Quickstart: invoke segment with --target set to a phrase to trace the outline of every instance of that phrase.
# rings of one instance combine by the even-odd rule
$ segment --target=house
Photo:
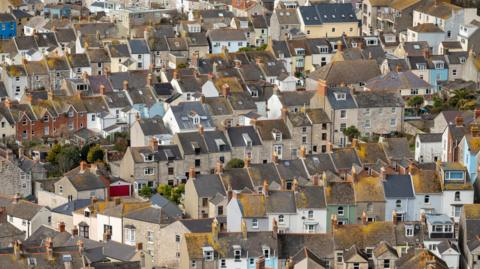
[[[226,197],[227,193],[226,194],[225,187],[220,178],[217,174],[209,175],[194,175],[193,170],[192,173],[185,186],[185,198],[184,202],[185,210],[185,214],[189,217],[194,219],[203,218],[208,218],[209,206],[209,201],[218,195]]]
[[[55,227],[59,227],[59,225],[63,225],[63,229],[67,231],[72,231],[76,228],[73,224],[73,212],[79,209],[87,206],[91,204],[91,199],[79,199],[75,200],[69,201],[52,209],[50,213],[51,215],[51,226]]]
[[[465,134],[463,138],[460,143],[459,148],[461,163],[463,163],[467,169],[471,182],[475,184],[478,174],[476,167],[478,166],[478,158],[477,158],[479,150],[477,144],[480,142],[479,137],[480,133],[478,131],[478,125],[472,124],[470,127],[470,132]]]
[[[283,119],[276,119],[274,120],[251,120],[251,123],[254,127],[258,133],[265,150],[262,156],[263,158],[263,162],[274,162],[277,160],[285,159],[289,160],[297,157],[297,153],[295,149],[300,148],[300,145],[295,145],[295,143],[288,128],[288,127]]]
[[[461,253],[465,260],[464,264],[470,268],[475,268],[476,263],[480,260],[479,253],[479,241],[477,237],[478,232],[477,232],[480,222],[480,217],[479,212],[480,206],[477,204],[468,204],[470,205],[465,205],[463,211],[462,209],[459,225],[459,246]]]
[[[8,223],[12,224],[16,228],[25,233],[25,240],[29,237],[39,228],[43,225],[48,225],[50,218],[50,211],[45,207],[24,200],[20,200],[19,196],[14,196],[14,202],[7,206],[6,207],[6,214]]]
[[[219,226],[218,221],[213,220],[211,232],[205,233],[197,233],[185,234],[185,241],[182,242],[181,252],[185,254],[180,257],[180,268],[194,268],[202,263],[204,267],[213,266],[213,263],[217,263],[226,268],[234,266],[239,266],[246,267],[255,265],[260,268],[271,267],[277,264],[277,259],[278,252],[276,231],[272,232],[248,232],[242,229],[242,233],[231,233],[219,231]],[[229,252],[224,251],[218,247],[223,245]]]
[[[134,61],[136,63],[134,67],[133,66],[133,70],[147,70],[152,66],[150,66],[152,62],[151,57],[150,50],[146,41],[142,39],[131,39],[129,40],[128,41],[128,46],[131,57]]]
[[[162,244],[160,244],[159,251],[163,255],[158,255],[159,263],[163,266],[169,266],[174,267],[179,266],[180,259],[187,253],[181,252],[181,248],[184,240],[185,240],[185,235],[193,233],[206,233],[211,232],[213,218],[207,219],[180,219],[164,227],[160,231],[160,236]],[[225,223],[220,223],[221,227]]]
[[[321,152],[323,153],[327,151],[327,147],[330,140],[331,130],[331,122],[327,114],[321,109],[308,109],[304,112],[288,113],[287,121],[286,122],[292,134],[292,136],[301,139],[301,146],[305,148],[306,152],[316,153]],[[301,148],[298,148],[297,151],[301,151]]]
[[[166,145],[170,144],[172,137],[168,130],[164,126],[162,118],[158,117],[147,119],[149,118],[141,118],[135,121],[132,125],[130,129],[130,138],[132,147],[143,147],[148,145],[152,139],[156,139],[160,145]]]
[[[352,166],[351,177],[353,183],[353,187],[355,195],[356,213],[356,219],[361,220],[366,218],[366,222],[385,221],[385,205],[386,207],[385,195],[382,182],[381,175],[373,174],[371,170],[367,171],[363,170],[358,167]]]
[[[299,21],[300,21],[300,30],[307,35],[307,37],[313,38],[326,37],[338,37],[344,34],[355,36],[359,34],[358,21],[352,5],[347,3],[323,3],[307,6],[302,6],[297,9]]]
[[[324,176],[323,179],[325,187],[325,195],[327,210],[327,231],[333,231],[337,225],[340,226],[357,222],[356,221],[355,216],[356,215],[355,194],[352,182],[340,180],[337,176],[334,175],[330,176]]]
[[[383,1],[367,0],[362,3],[361,7],[362,29],[362,33],[365,35],[371,35],[378,34],[382,29],[382,24],[380,18],[382,18],[383,11],[388,9],[392,1]]]
[[[436,170],[440,177],[442,186],[443,196],[443,213],[453,219],[457,223],[460,218],[462,210],[464,204],[469,204],[473,203],[473,186],[468,176],[467,168],[462,164],[454,162],[443,162],[438,161],[436,164]]]
[[[214,125],[212,120],[205,107],[199,102],[182,102],[175,106],[170,106],[163,117],[163,121],[166,127],[169,128],[172,133],[188,132],[197,131],[200,125],[206,131],[214,130]]]
[[[262,143],[258,134],[255,130],[253,126],[236,126],[232,127],[226,129],[227,136],[231,146],[232,159],[236,158],[243,160],[248,160],[252,163],[262,163],[263,149]]]
[[[13,153],[7,151],[5,156],[0,156],[0,165],[1,163],[0,175],[3,179],[3,186],[1,190],[0,189],[0,194],[5,195],[13,196],[14,195],[19,195],[22,197],[27,197],[33,194],[32,187],[33,189],[32,176],[30,171],[25,171],[22,165],[21,160],[14,157]]]
[[[428,163],[435,162],[441,159],[442,155],[442,133],[429,133],[425,134],[417,134],[415,142],[415,161],[422,163]]]
[[[13,100],[13,99],[20,100],[23,96],[27,87],[28,80],[27,73],[25,69],[22,65],[8,65],[3,69],[2,76],[3,80],[7,93],[8,97]]]
[[[445,34],[443,30],[436,24],[432,23],[425,23],[421,24],[418,24],[415,26],[408,28],[407,33],[407,42],[413,42],[424,41],[428,42],[431,47],[434,54],[440,54],[439,47],[445,38]]]
[[[390,71],[389,73],[373,78],[366,82],[365,89],[371,91],[380,93],[381,92],[391,92],[400,94],[403,97],[407,97],[416,95],[427,96],[431,95],[433,93],[432,86],[423,79],[419,78],[415,73],[409,70],[404,71]]]
[[[300,23],[298,14],[295,8],[276,8],[273,12],[270,21],[270,35],[273,41],[277,41],[284,40],[288,35],[291,30],[295,29],[300,30]]]
[[[418,220],[422,218],[422,214],[440,214],[443,210],[443,193],[441,185],[441,179],[439,174],[434,170],[432,170],[427,167],[420,165],[411,164],[408,169],[411,177],[415,199],[415,214],[414,219]]]
[[[401,221],[411,221],[415,220],[415,214],[416,208],[414,208],[415,204],[415,197],[412,183],[410,175],[398,175],[388,174],[384,173],[385,180],[383,183],[385,195],[386,202],[385,209],[385,219],[392,219],[396,218],[396,220]]]
[[[55,182],[55,193],[61,196],[66,197],[70,200],[85,199],[89,199],[93,196],[103,200],[108,198],[107,187],[105,181],[98,173],[96,165],[91,165],[89,168],[87,162],[81,162],[80,166],[66,173],[59,181]]]
[[[0,39],[10,39],[16,36],[17,34],[17,23],[14,17],[9,13],[0,13]]]
[[[209,41],[210,47],[210,52],[214,54],[223,52],[224,48],[229,52],[236,52],[240,50],[239,49],[250,46],[249,45],[244,31],[239,29],[214,29],[207,31],[207,36]]]

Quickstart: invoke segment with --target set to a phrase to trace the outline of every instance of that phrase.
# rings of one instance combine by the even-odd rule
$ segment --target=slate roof
[[[157,193],[150,198],[150,202],[154,205],[161,207],[162,211],[162,213],[172,218],[177,218],[182,216],[183,214],[180,208],[173,202],[167,199],[161,195]]]
[[[17,203],[13,203],[7,206],[6,205],[6,210],[7,214],[24,220],[32,220],[36,215],[36,214],[44,207],[37,204],[23,200],[21,200]]]
[[[424,134],[417,134],[418,138],[419,138],[420,142],[425,143],[436,143],[441,142],[443,133],[426,133]]]
[[[335,181],[333,182],[328,182],[325,188],[326,205],[338,205],[355,204],[355,198],[354,189],[352,183],[348,182]]]
[[[291,180],[295,179],[304,181],[308,181],[308,176],[307,172],[304,167],[303,163],[301,159],[295,159],[293,160],[279,160],[278,164],[276,166],[278,172],[280,176],[280,178],[287,180]]]
[[[295,195],[293,191],[270,191],[266,199],[266,210],[267,214],[270,213],[289,213],[293,214],[296,213]]]
[[[266,198],[263,194],[253,193],[238,193],[237,196],[237,201],[241,211],[242,211],[242,217],[247,218],[260,218],[266,216],[266,209],[265,202]]]
[[[162,208],[158,206],[149,206],[151,207],[146,207],[131,211],[132,212],[125,214],[124,218],[130,219],[156,224],[168,224],[174,222],[178,218],[182,216],[181,211],[178,213],[181,213],[173,216],[166,214]]]
[[[182,102],[175,106],[171,106],[172,111],[175,117],[175,119],[180,129],[192,129],[197,128],[192,119],[190,115],[193,111],[200,116],[200,124],[206,128],[210,128],[214,125],[210,116],[204,106],[199,102]]]
[[[232,147],[243,147],[247,146],[246,141],[249,137],[252,143],[252,146],[257,146],[262,145],[261,141],[258,135],[253,126],[238,126],[234,127],[231,127],[227,129],[227,134]]]
[[[78,199],[76,200],[70,201],[57,207],[52,209],[52,213],[53,212],[60,214],[73,216],[73,211],[77,210],[78,209],[83,208],[87,206],[91,203],[91,199]]]
[[[280,248],[278,254],[279,258],[286,259],[295,256],[297,253],[305,248],[307,248],[318,257],[325,260],[328,259],[333,259],[334,251],[334,244],[333,237],[331,233],[318,234],[304,234],[286,233],[284,234],[278,234],[278,240]]]
[[[357,20],[353,6],[349,3],[342,4],[338,3],[323,3],[310,6],[300,6],[299,11],[305,25],[318,25],[326,23],[334,23],[353,22],[357,22]]]
[[[248,168],[249,174],[254,185],[258,187],[263,185],[263,182],[266,180],[270,186],[273,182],[275,182],[280,185],[280,178],[276,168],[274,164],[272,163],[267,163],[265,164],[251,164]]]
[[[243,191],[242,190],[248,189],[253,191],[254,187],[250,178],[247,170],[243,168],[232,168],[234,169],[229,169],[224,171],[221,175],[221,178],[223,182],[223,184],[227,189],[229,185],[233,190]]]
[[[223,185],[218,175],[214,174],[212,175],[197,175],[197,176],[193,181],[198,197],[213,197],[218,193],[222,195],[226,196],[226,193]]]
[[[348,148],[345,148],[341,149],[337,149],[335,150],[330,154],[333,162],[337,170],[347,169],[350,170],[353,164],[355,164],[361,166],[361,163],[354,149]]]
[[[208,31],[207,30],[207,35],[212,42],[219,41],[247,41],[247,39],[243,30],[231,29],[213,29]]]
[[[185,219],[177,220],[180,222],[191,232],[194,233],[201,233],[210,232],[211,230],[213,218],[206,218],[202,219]]]
[[[77,167],[64,174],[64,175],[71,183],[77,191],[82,191],[91,190],[102,189],[106,187],[104,182],[100,179],[99,175],[93,173],[88,169],[84,171],[80,171],[80,167]]]
[[[324,171],[328,171],[335,172],[336,170],[333,162],[330,155],[325,153],[326,154],[319,154],[309,155],[304,159],[304,163],[307,170],[310,175],[319,174],[319,175],[323,173]]]
[[[365,249],[367,247],[374,247],[382,241],[386,241],[392,245],[396,245],[395,232],[395,225],[391,222],[382,222],[381,221],[369,223],[368,225],[358,224],[343,225],[334,230],[335,249],[342,250],[350,249],[349,248],[354,245],[361,249]]]
[[[167,128],[164,125],[162,118],[158,117],[154,117],[152,118],[142,118],[138,120],[139,127],[140,127],[142,131],[145,136],[152,136],[162,134],[168,134],[169,132]]]
[[[131,54],[149,54],[150,52],[147,42],[143,39],[130,39],[128,42]]]
[[[281,131],[279,132],[282,133],[282,140],[289,139],[291,139],[291,136],[287,126],[283,120],[279,119],[274,119],[276,120],[262,120],[256,121],[255,126],[260,136],[263,141],[269,141],[274,140],[274,138],[272,132],[275,130]]]
[[[85,54],[70,54],[72,55],[68,55],[67,58],[71,67],[73,68],[90,67],[90,63],[87,55]]]
[[[324,188],[319,186],[303,186],[295,193],[296,203],[296,207],[300,209],[300,208],[313,209],[319,209],[326,208],[326,204]]]
[[[384,187],[385,195],[386,198],[415,198],[412,185],[410,175],[387,175],[386,179],[383,183]]]
[[[127,44],[112,44],[107,47],[110,54],[110,57],[130,57],[130,54],[129,49]]]
[[[349,88],[335,88],[328,91],[327,92],[327,97],[328,101],[333,109],[335,110],[346,109],[352,109],[357,108],[357,105],[351,93]],[[345,94],[345,99],[337,99],[335,93],[340,93]]]
[[[359,108],[387,107],[405,107],[404,101],[399,92],[373,92],[363,91],[361,92],[357,92],[354,97],[357,104]]]

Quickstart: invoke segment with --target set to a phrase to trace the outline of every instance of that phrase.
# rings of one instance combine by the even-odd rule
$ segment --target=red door
[[[110,189],[110,197],[128,196],[130,195],[130,186],[128,185],[124,185],[120,186],[111,186]]]

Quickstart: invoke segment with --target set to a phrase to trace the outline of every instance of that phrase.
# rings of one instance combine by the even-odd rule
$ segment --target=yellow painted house
[[[348,36],[355,36],[359,35],[359,21],[356,16],[352,4],[348,3],[344,4],[338,3],[322,3],[317,5],[307,6],[302,6],[297,9],[298,15],[300,22],[300,29],[310,38],[338,37],[344,34]]]

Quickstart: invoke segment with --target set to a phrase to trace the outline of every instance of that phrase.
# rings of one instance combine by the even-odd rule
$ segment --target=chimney
[[[234,61],[235,67],[236,68],[240,68],[242,63],[241,62],[240,60],[236,60]]]
[[[336,229],[337,229],[338,224],[337,222],[337,218],[336,214],[332,214],[331,216],[331,220],[332,232]]]
[[[156,151],[154,152],[158,151],[158,144],[159,144],[157,139],[154,137],[152,137],[150,141],[150,145],[153,151]]]
[[[195,169],[194,167],[190,167],[189,172],[189,179],[194,180],[196,176]]]
[[[333,151],[333,144],[330,142],[328,142],[327,147],[327,153],[332,153]]]
[[[352,165],[351,172],[352,177],[352,181],[355,183],[358,182],[358,175],[357,170],[355,166],[356,165]]]
[[[215,218],[212,222],[211,226],[212,238],[214,242],[216,242],[218,241],[219,229],[219,224],[217,218]]]
[[[398,64],[397,63],[395,71],[398,73],[401,72],[402,67],[400,66],[402,65]]]
[[[99,91],[100,95],[105,95],[105,87],[102,83],[99,88]]]
[[[15,257],[18,259],[21,255],[23,251],[23,246],[21,241],[19,240],[15,240],[13,243],[13,249]]]
[[[230,95],[230,86],[226,83],[222,85],[222,94],[225,98],[226,97]]]
[[[217,161],[215,170],[216,174],[220,175],[221,174],[223,173],[223,163],[221,161]]]
[[[276,163],[276,165],[279,161],[277,154],[274,152],[272,155],[272,159],[273,163]]]
[[[153,77],[151,73],[149,73],[147,77],[147,85],[151,87],[153,86]]]
[[[282,191],[286,190],[286,180],[283,178],[280,179],[281,184],[280,182],[280,188]]]
[[[18,204],[21,198],[20,194],[18,193],[16,193],[13,197],[13,204]]]
[[[30,104],[34,103],[33,102],[33,96],[29,93],[27,93],[26,96],[27,102]]]
[[[85,249],[84,246],[84,242],[82,240],[78,240],[77,243],[79,253],[83,253]]]
[[[197,67],[198,69],[199,57],[199,52],[195,52],[192,54],[191,63],[191,67],[196,69]]]
[[[431,58],[430,57],[430,52],[428,48],[423,52],[423,56],[427,59]]]
[[[305,146],[301,146],[299,153],[300,157],[300,158],[305,159],[306,157],[306,151],[307,151]]]
[[[58,231],[62,233],[63,232],[65,232],[65,224],[64,222],[60,222],[58,225]]]
[[[317,174],[316,174],[312,176],[312,181],[314,186],[319,186],[320,176]]]
[[[84,81],[88,79],[89,76],[87,72],[83,72],[82,74],[82,78]]]
[[[269,192],[269,185],[267,180],[264,180],[262,190],[262,192],[264,196],[268,196]]]
[[[135,117],[138,122],[141,118],[139,113],[136,113]]]
[[[10,99],[6,99],[4,102],[4,103],[7,108],[11,108],[12,107],[12,103]]]
[[[114,204],[117,206],[121,204],[121,198],[119,197],[115,197],[114,200]]]
[[[264,256],[261,256],[257,259],[256,264],[256,269],[265,269],[265,260]]]
[[[86,161],[81,161],[80,164],[80,171],[82,172],[86,171],[88,165]]]
[[[408,166],[408,172],[409,174],[413,174],[415,171],[416,167],[414,163],[412,161]]]
[[[363,225],[367,225],[367,215],[365,211],[364,210],[361,217],[362,223]]]
[[[475,124],[476,125],[471,125],[470,128],[471,133],[472,137],[476,137],[480,136],[480,126]]]
[[[292,190],[295,192],[299,191],[298,190],[299,184],[297,179],[295,178],[293,181],[292,186]]]
[[[92,205],[95,205],[98,200],[96,196],[91,196],[91,201]]]
[[[198,131],[200,135],[204,135],[204,126],[200,124],[198,126]]]
[[[200,102],[201,104],[205,104],[206,102],[206,97],[203,95],[201,95],[200,98]]]
[[[458,127],[463,127],[464,123],[464,118],[461,116],[457,116],[455,119],[455,125]]]
[[[351,144],[352,148],[357,148],[358,144],[358,139],[354,138],[353,137]]]
[[[247,240],[248,235],[247,226],[245,219],[242,219],[241,224],[241,228],[242,238],[245,240]]]
[[[382,166],[380,170],[380,178],[385,181],[387,177],[386,168]]]
[[[246,159],[245,157],[244,164],[244,168],[246,168],[250,167],[251,160],[248,156]]]
[[[256,65],[261,65],[262,61],[263,60],[259,57],[255,58],[255,61]]]
[[[288,113],[288,109],[287,107],[283,107],[281,110],[281,118],[284,120],[288,119],[287,118]]]
[[[74,236],[78,236],[79,232],[78,228],[76,227],[78,226],[74,226],[71,232],[72,235]]]
[[[172,80],[179,80],[179,74],[177,70],[174,70],[172,76]]]
[[[136,243],[136,251],[142,251],[143,249],[143,245],[140,241],[139,243]]]
[[[394,209],[392,212],[392,221],[394,225],[397,225],[398,223],[397,217],[397,213]]]
[[[124,80],[123,83],[123,89],[126,91],[128,91],[129,87],[129,82],[126,80]]]
[[[426,223],[426,213],[425,212],[421,212],[420,219],[420,221],[422,224]]]
[[[213,80],[215,76],[212,72],[209,72],[208,75],[208,80]]]
[[[48,260],[54,260],[53,251],[53,239],[51,237],[47,237],[46,241],[45,242],[45,246],[48,257]]]
[[[278,235],[278,224],[276,219],[274,217],[272,220],[272,236],[276,239]]]
[[[290,257],[286,259],[286,269],[294,269],[294,263],[291,257]]]
[[[228,184],[227,189],[227,202],[228,202],[234,197],[234,193],[230,184]],[[235,197],[236,199],[236,194]]]
[[[475,118],[476,119],[478,119],[480,116],[480,108],[475,108],[474,112]]]
[[[340,40],[338,40],[337,43],[337,51],[342,52],[344,49],[344,45],[342,41]]]

